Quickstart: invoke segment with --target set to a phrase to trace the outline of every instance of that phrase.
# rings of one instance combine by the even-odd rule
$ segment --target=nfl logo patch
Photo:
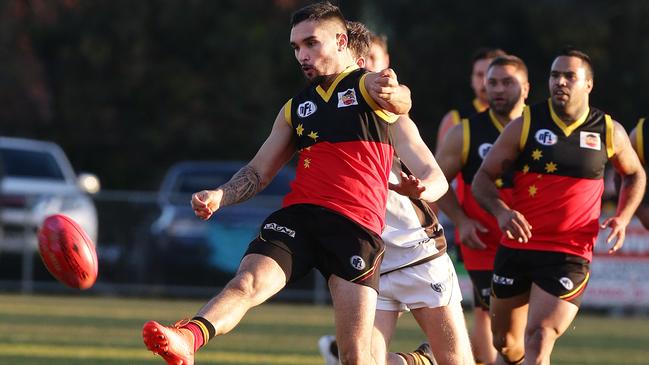
[[[348,90],[341,92],[338,93],[338,108],[351,106],[352,105],[358,105],[357,97],[354,89],[348,89]]]

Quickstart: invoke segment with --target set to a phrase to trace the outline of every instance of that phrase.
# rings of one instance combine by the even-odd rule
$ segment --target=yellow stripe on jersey
[[[461,123],[461,117],[459,111],[455,109],[450,111],[453,126]]]
[[[636,128],[636,151],[643,165],[646,165],[647,161],[645,161],[643,137],[643,130],[644,126],[645,118],[641,118],[638,123],[638,124]]]
[[[607,114],[605,114],[606,134],[606,142],[607,158],[611,158],[615,153],[613,142],[614,134],[614,129],[615,127],[611,117]]]
[[[566,294],[559,296],[559,298],[563,299],[568,298],[578,293],[579,293],[579,291],[583,289],[583,288],[587,283],[589,279],[590,273],[591,272],[587,272],[586,275],[585,279],[573,290],[570,292]]]
[[[480,113],[488,109],[489,105],[487,104],[486,104],[479,99],[478,98],[474,98],[472,102],[474,109],[479,113]]]
[[[463,138],[462,145],[461,158],[462,166],[466,165],[468,158],[469,151],[470,145],[470,127],[468,119],[461,119],[462,127],[462,133]]]
[[[337,76],[333,82],[326,91],[319,85],[316,87],[316,91],[322,98],[325,102],[328,102],[335,90],[340,81],[346,77],[350,73],[355,70],[359,68],[356,64],[352,64],[354,65],[349,66],[342,72]]]
[[[381,108],[374,100],[369,94],[369,93],[365,87],[365,82],[364,84],[365,79],[368,74],[366,72],[360,79],[359,84],[359,88],[364,99],[376,115],[385,121],[389,123],[394,123],[398,119],[398,115],[393,114]]]
[[[496,129],[497,129],[501,134],[504,128],[504,127],[501,123],[497,118],[491,109],[490,109],[488,113],[490,118],[490,120]]]
[[[523,125],[522,127],[520,139],[519,146],[520,151],[523,151],[525,147],[528,138],[531,121],[531,116],[530,107],[526,106],[523,111]]]
[[[292,99],[290,99],[285,103],[284,108],[284,116],[286,121],[292,129],[291,111],[292,103]]]
[[[552,105],[551,99],[548,99],[548,103],[552,120],[553,120],[558,127],[563,131],[566,137],[570,136],[571,133],[585,122],[588,116],[589,112],[589,108],[587,108],[583,115],[576,120],[568,126],[563,122],[555,112]]]

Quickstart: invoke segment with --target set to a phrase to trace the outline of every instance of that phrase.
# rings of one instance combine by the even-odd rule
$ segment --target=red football
[[[81,227],[73,219],[61,214],[54,214],[45,219],[38,234],[39,250],[43,262],[51,274],[61,282],[73,288],[88,289],[95,283],[98,273],[98,262],[95,247],[93,243]]]

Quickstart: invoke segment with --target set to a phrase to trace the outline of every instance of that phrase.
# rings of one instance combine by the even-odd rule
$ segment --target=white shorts
[[[459,284],[453,264],[449,256],[445,254],[435,259],[419,265],[398,270],[381,276],[380,279],[377,309],[388,311],[404,311],[421,308],[435,308],[449,305],[454,302],[460,302],[462,298]]]

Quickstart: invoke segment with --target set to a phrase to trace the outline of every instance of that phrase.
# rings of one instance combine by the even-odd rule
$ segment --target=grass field
[[[146,300],[98,297],[0,295],[0,365],[112,365],[165,364],[145,350],[140,335],[141,325],[149,318],[171,323],[183,316],[192,316],[203,302],[182,300]],[[215,339],[197,355],[197,364],[241,364],[314,365],[323,363],[318,353],[316,342],[320,336],[332,332],[332,311],[330,307],[275,304],[270,303],[252,310],[240,325],[229,335]],[[581,313],[568,333],[561,338],[554,351],[553,364],[595,364],[600,365],[649,364],[649,320],[645,318],[610,318]],[[409,350],[417,346],[423,339],[410,315],[405,315],[401,322],[393,350]]]

